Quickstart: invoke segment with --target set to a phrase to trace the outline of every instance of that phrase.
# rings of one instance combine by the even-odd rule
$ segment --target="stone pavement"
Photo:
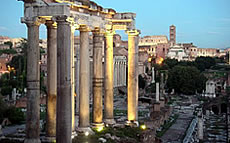
[[[179,115],[178,119],[176,121],[166,132],[161,138],[163,142],[164,143],[180,143],[182,142],[184,137],[186,133],[186,131],[191,122],[193,118],[193,114],[192,113],[194,112],[180,112]]]

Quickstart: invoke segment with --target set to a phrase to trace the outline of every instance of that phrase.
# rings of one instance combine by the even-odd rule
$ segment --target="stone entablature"
[[[73,22],[77,29],[82,25],[86,25],[92,30],[96,27],[97,27],[105,31],[106,29],[123,30],[131,30],[135,29],[135,20],[136,14],[134,13],[117,13],[115,10],[111,9],[106,9],[90,1],[90,2],[86,4],[85,2],[76,1],[72,2],[68,1],[54,0],[54,2],[45,2],[38,0],[34,0],[32,4],[31,1],[25,1],[24,16],[21,21],[33,20],[35,18],[39,18],[41,23],[46,21],[44,20],[56,20],[57,17],[64,16],[68,17],[68,21],[69,21]]]
[[[126,86],[126,74],[127,68],[126,70],[127,66],[127,60],[126,56],[114,56],[114,61],[113,59],[114,63],[114,87],[117,87]]]

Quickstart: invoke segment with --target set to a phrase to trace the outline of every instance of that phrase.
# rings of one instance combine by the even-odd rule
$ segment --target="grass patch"
[[[120,138],[121,140],[124,139],[131,138],[136,140],[136,142],[140,142],[140,140],[139,136],[141,132],[141,129],[137,127],[137,128],[126,127],[124,128],[116,128],[106,127],[105,129],[100,132],[94,130],[95,133],[96,134],[87,136],[81,135],[78,136],[73,139],[73,143],[87,143],[85,142],[92,143],[100,143],[99,138],[103,138],[106,139],[106,143],[115,143],[115,141],[111,139],[107,139],[105,136],[105,134],[109,133],[111,136],[115,136]]]

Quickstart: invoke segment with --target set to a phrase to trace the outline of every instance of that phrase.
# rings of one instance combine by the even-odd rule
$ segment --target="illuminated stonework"
[[[49,88],[47,108],[48,112],[47,136],[50,137],[56,135],[57,142],[62,143],[71,143],[71,132],[75,130],[75,120],[74,116],[75,110],[74,108],[76,91],[80,91],[77,97],[79,97],[79,127],[76,129],[91,135],[89,116],[90,112],[89,103],[90,94],[89,89],[89,79],[90,75],[89,64],[89,33],[93,31],[94,39],[93,37],[94,49],[93,60],[94,64],[93,83],[93,100],[94,104],[93,109],[93,122],[96,124],[103,124],[102,99],[102,84],[104,79],[105,87],[105,114],[104,121],[108,124],[114,124],[113,109],[113,81],[113,36],[116,30],[126,30],[129,36],[129,45],[128,74],[129,72],[128,80],[129,84],[128,89],[128,120],[137,122],[138,86],[138,52],[137,39],[139,32],[135,28],[135,20],[136,14],[132,13],[118,13],[112,9],[106,9],[91,1],[79,0],[72,1],[54,0],[24,0],[24,17],[21,19],[23,23],[26,23],[28,28],[28,66],[27,70],[28,96],[28,100],[26,132],[26,137],[25,142],[32,142],[40,143],[39,134],[39,98],[40,93],[39,84],[40,77],[39,62],[39,24],[46,24],[48,29],[48,49],[50,52],[48,55],[48,77],[49,79],[48,84]],[[78,65],[75,66],[74,57],[75,53],[74,48],[74,34],[75,30],[80,30],[80,59],[79,74],[76,78],[80,78],[75,87],[75,69]],[[105,74],[103,79],[102,70],[102,41],[106,38],[105,57]],[[57,27],[55,35],[55,29],[50,30],[49,24]],[[79,90],[74,88],[79,86]],[[57,129],[55,126],[55,119],[56,121]],[[55,73],[53,76],[51,72]],[[57,103],[57,110],[55,107]]]

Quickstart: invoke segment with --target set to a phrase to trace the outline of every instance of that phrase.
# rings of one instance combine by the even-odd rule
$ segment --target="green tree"
[[[3,100],[3,98],[0,94],[0,123],[3,121],[4,117],[4,113],[7,108],[7,106]]]
[[[12,54],[16,54],[18,52],[14,49],[2,49],[4,50],[0,50],[0,55],[3,54],[9,54],[7,55]]]
[[[8,108],[7,108],[4,113],[4,117],[8,118],[12,124],[18,124],[25,120],[24,114],[20,109],[13,106],[12,106]]]
[[[166,59],[163,61],[163,65],[169,65],[167,66],[171,69],[178,64],[178,60],[176,59]]]
[[[4,42],[5,45],[9,45],[11,49],[13,45],[14,44],[10,41]]]
[[[195,94],[196,90],[200,84],[199,81],[200,74],[199,70],[195,67],[189,66],[178,66],[180,65],[173,67],[172,70],[169,70],[169,75],[167,84],[168,84],[169,89],[176,89],[174,90],[178,93],[182,93],[188,95],[190,95]]]
[[[197,59],[196,57],[195,63],[197,68],[201,71],[205,71],[205,69],[209,69],[210,68],[216,64],[215,58],[209,57],[198,57]]]
[[[4,86],[2,87],[1,88],[1,93],[3,96],[10,95],[11,95],[12,91],[12,87],[10,86]]]

